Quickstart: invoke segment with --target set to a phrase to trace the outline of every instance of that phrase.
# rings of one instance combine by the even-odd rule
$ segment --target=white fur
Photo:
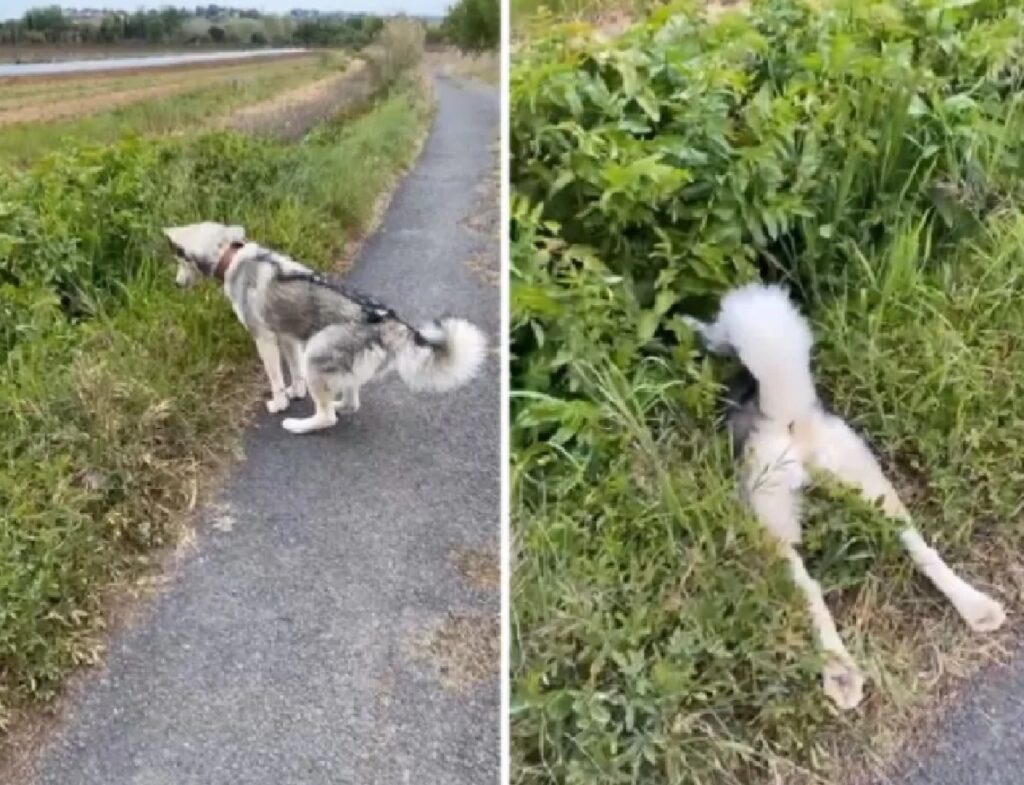
[[[809,365],[813,338],[809,328],[784,291],[778,288],[752,284],[731,291],[722,300],[718,319],[713,327],[717,337],[735,348],[740,360],[760,383],[760,409],[769,419],[786,423],[806,415],[816,404],[817,399]]]
[[[440,350],[427,346],[418,346],[411,342],[398,352],[395,363],[396,369],[403,380],[411,389],[444,392],[455,388],[469,381],[478,371],[486,356],[487,342],[485,335],[473,324],[459,318],[446,318],[437,323],[433,323],[420,328],[419,332],[431,344],[440,345]]]
[[[236,225],[227,226],[213,222],[203,222],[197,224],[166,228],[164,234],[176,249],[180,249],[184,254],[178,258],[178,268],[176,276],[176,284],[183,288],[189,288],[202,277],[195,261],[200,258],[217,260],[232,242],[245,242],[245,232],[244,227]]]
[[[741,480],[745,495],[759,521],[779,541],[790,564],[794,582],[805,596],[815,636],[825,655],[823,690],[840,709],[854,708],[862,699],[864,678],[840,638],[819,586],[808,573],[794,546],[800,541],[800,491],[811,469],[826,471],[873,502],[881,500],[883,513],[903,524],[900,538],[916,566],[947,597],[973,631],[986,632],[997,629],[1006,618],[1001,605],[960,578],[924,540],[912,526],[910,516],[867,445],[841,418],[823,412],[818,402],[810,369],[810,351],[814,340],[809,327],[781,288],[752,284],[732,291],[723,298],[719,316],[710,326],[689,318],[687,322],[701,333],[709,349],[719,352],[733,350],[758,382],[761,419],[746,445]]]

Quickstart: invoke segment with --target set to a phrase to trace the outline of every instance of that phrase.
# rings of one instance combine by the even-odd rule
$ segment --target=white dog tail
[[[817,397],[810,369],[810,354],[813,338],[810,328],[784,290],[776,286],[750,284],[731,291],[722,299],[719,315],[712,329],[716,338],[730,344],[742,363],[758,381],[760,409],[767,418],[786,423],[794,422],[804,416],[816,405]]]
[[[409,342],[399,351],[396,366],[399,374],[408,387],[414,390],[444,392],[461,386],[473,378],[479,370],[486,356],[487,340],[483,332],[468,321],[451,316],[427,324],[411,334]]]

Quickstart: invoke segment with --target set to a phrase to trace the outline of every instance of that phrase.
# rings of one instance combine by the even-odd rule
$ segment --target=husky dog
[[[709,353],[737,357],[744,369],[731,387],[726,417],[741,468],[741,491],[759,521],[779,543],[788,561],[793,579],[806,599],[816,640],[824,653],[823,680],[824,692],[841,710],[856,707],[863,697],[864,678],[839,636],[818,583],[809,575],[796,549],[801,537],[800,488],[807,482],[810,470],[822,470],[858,490],[870,503],[881,499],[883,513],[901,524],[900,539],[918,569],[948,598],[968,625],[978,633],[999,629],[1006,617],[1001,605],[960,578],[914,529],[909,514],[866,443],[839,417],[824,410],[819,401],[809,365],[813,338],[808,325],[782,288],[754,284],[731,290],[722,300],[717,318],[711,325],[686,317]]]
[[[220,281],[237,317],[253,336],[272,390],[267,409],[273,413],[287,409],[290,399],[304,397],[308,388],[316,407],[313,416],[303,419],[285,418],[282,426],[296,435],[334,426],[339,411],[354,412],[359,408],[359,390],[365,383],[394,369],[411,389],[444,392],[465,384],[476,374],[485,359],[486,339],[480,330],[463,319],[444,317],[417,329],[401,320],[392,309],[343,287],[285,256],[246,241],[244,227],[207,222],[164,229],[178,260],[176,284],[188,288],[205,275]],[[282,370],[282,354],[288,366],[291,384],[286,388]]]

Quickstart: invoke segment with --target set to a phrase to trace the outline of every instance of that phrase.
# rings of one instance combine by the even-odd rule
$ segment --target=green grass
[[[867,701],[857,712],[836,715],[820,689],[820,663],[801,598],[773,545],[738,499],[735,472],[715,407],[726,365],[701,359],[681,314],[709,315],[724,289],[755,278],[785,281],[799,297],[818,338],[814,364],[825,399],[872,443],[924,535],[958,571],[1020,612],[1022,586],[1011,577],[1024,539],[1019,489],[1024,478],[1022,313],[1024,220],[1019,212],[1020,81],[1006,56],[1021,38],[1016,17],[993,3],[931,16],[928,2],[838,3],[820,13],[786,0],[757,5],[749,22],[735,16],[713,26],[663,10],[612,44],[585,40],[558,28],[526,43],[512,74],[512,462],[514,569],[512,588],[512,782],[530,784],[828,782],[882,766],[950,676],[975,668],[988,644],[969,635],[956,613],[912,567],[891,523],[846,490],[818,481],[808,494],[802,553],[825,592],[847,646],[870,679]]]
[[[211,487],[216,466],[237,442],[240,426],[237,401],[254,397],[251,342],[214,286],[187,293],[177,291],[160,227],[204,218],[243,223],[255,238],[315,265],[324,265],[368,217],[365,208],[410,160],[431,112],[419,88],[402,82],[358,119],[322,130],[315,138],[290,146],[223,133],[149,140],[129,139],[106,148],[81,148],[47,158],[25,174],[12,176],[0,189],[0,368],[0,730],[14,707],[55,695],[68,671],[99,656],[104,620],[103,592],[149,568],[154,550],[175,540],[177,528],[196,491]]]
[[[911,567],[890,524],[851,495],[825,486],[811,491],[803,551],[813,575],[822,583],[848,646],[871,680],[868,702],[860,712],[835,718],[821,693],[817,657],[801,601],[771,544],[738,501],[728,444],[711,415],[713,384],[684,406],[672,395],[683,381],[654,361],[624,370],[606,359],[578,369],[580,401],[568,402],[519,393],[535,405],[520,410],[516,431],[557,422],[564,434],[517,448],[514,463],[516,558],[513,587],[513,746],[519,783],[748,783],[777,770],[790,782],[798,770],[834,783],[840,760],[871,763],[928,698],[941,671],[967,669],[973,645],[955,612]],[[834,406],[878,447],[926,537],[963,573],[1019,608],[1019,598],[1004,569],[1024,544],[1018,488],[1024,479],[1023,416],[1017,402],[1024,388],[1023,316],[1017,303],[1024,294],[1024,219],[995,220],[986,238],[944,260],[937,272],[913,255],[874,259],[880,271],[899,264],[901,282],[866,281],[846,298],[832,300],[814,312],[819,377]],[[594,305],[568,301],[573,313]]]
[[[192,90],[161,98],[140,101],[118,108],[91,115],[44,123],[31,123],[0,127],[0,162],[21,166],[27,165],[40,157],[70,144],[96,144],[112,142],[126,134],[159,135],[180,131],[192,131],[228,114],[234,110],[271,97],[280,92],[339,71],[336,59],[321,59],[302,68],[269,66],[265,75],[247,77],[204,85],[202,72],[197,72],[195,77],[200,86]]]

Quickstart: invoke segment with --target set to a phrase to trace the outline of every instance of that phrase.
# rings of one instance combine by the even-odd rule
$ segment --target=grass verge
[[[0,194],[0,448],[0,730],[16,707],[55,696],[67,672],[100,656],[104,621],[103,590],[146,570],[159,547],[175,540],[176,523],[208,481],[210,468],[236,443],[240,425],[236,402],[247,394],[252,346],[213,286],[187,295],[175,290],[160,227],[207,218],[245,224],[252,237],[312,263],[324,265],[368,216],[365,209],[413,156],[431,112],[418,88],[402,80],[364,114],[347,124],[331,125],[295,146],[224,133],[153,140],[129,139],[107,148],[82,148],[49,157],[24,174],[11,173]]]
[[[980,4],[934,14],[926,1],[810,4],[772,0],[709,24],[681,7],[660,10],[615,41],[599,41],[577,23],[525,43],[512,72],[512,455],[514,567],[512,602],[512,728],[514,783],[678,783],[836,782],[857,768],[876,772],[948,680],[999,649],[999,639],[970,639],[954,610],[911,568],[891,524],[848,492],[818,480],[808,495],[803,550],[810,572],[820,581],[848,646],[871,680],[868,699],[858,712],[836,715],[821,693],[818,661],[802,602],[768,538],[738,501],[727,439],[716,426],[721,366],[700,359],[680,314],[708,315],[726,288],[757,277],[786,281],[800,297],[819,338],[814,361],[826,399],[875,446],[925,536],[968,578],[1001,598],[1013,614],[1021,609],[1022,479],[1020,310],[1023,220],[1017,210],[1021,82],[1012,62],[1019,39],[1019,9]]]

